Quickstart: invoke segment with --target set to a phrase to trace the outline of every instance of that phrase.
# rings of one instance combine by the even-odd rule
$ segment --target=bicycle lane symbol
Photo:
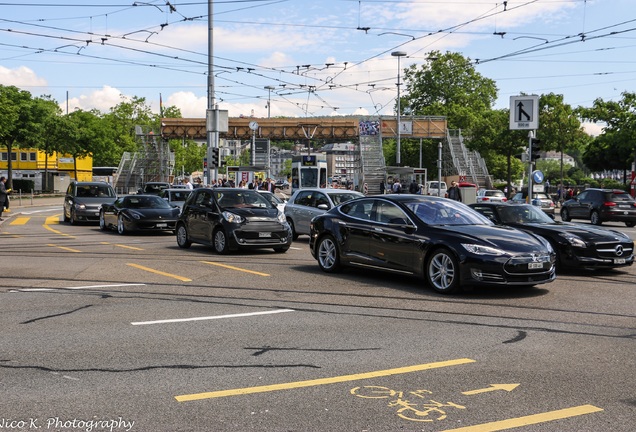
[[[422,389],[405,392],[398,391],[382,386],[364,386],[351,389],[350,393],[355,396],[367,399],[389,399],[387,407],[398,407],[396,413],[398,417],[411,421],[426,422],[442,421],[448,417],[445,409],[449,408],[460,409],[467,409],[464,406],[451,402],[442,403],[429,398],[433,391]]]

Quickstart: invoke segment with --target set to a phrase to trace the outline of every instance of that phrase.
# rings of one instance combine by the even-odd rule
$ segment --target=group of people
[[[237,184],[233,179],[219,178],[208,187],[225,187],[250,189],[265,190],[274,193],[276,187],[273,179],[269,178],[262,180],[258,177],[255,177],[253,181],[248,183],[242,180]],[[193,185],[187,177],[183,179],[183,183],[188,189],[192,189],[200,187],[204,187],[200,178],[196,178],[196,184]]]
[[[386,187],[384,182],[381,182],[380,188],[382,194],[387,193],[394,193],[399,194],[404,193],[404,189],[399,179],[400,178],[395,178],[392,184]],[[451,181],[451,187],[447,191],[447,198],[449,198],[458,201],[462,201],[461,191],[459,187],[455,181]],[[422,194],[424,193],[422,185],[418,184],[414,178],[410,183],[408,187],[408,194]]]

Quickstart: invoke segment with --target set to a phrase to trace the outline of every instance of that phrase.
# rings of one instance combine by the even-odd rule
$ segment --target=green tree
[[[6,86],[0,85],[0,147],[6,148],[8,157],[7,180],[7,188],[13,188],[12,181],[13,170],[11,154],[14,148],[22,146],[37,147],[39,134],[42,129],[42,118],[37,117],[42,115],[42,111],[39,109],[41,104],[33,100],[30,92],[21,90],[14,86]]]
[[[74,161],[74,178],[78,179],[77,170],[77,159],[93,155],[97,149],[101,149],[105,147],[104,141],[109,139],[105,136],[104,129],[104,125],[98,111],[90,111],[76,110],[66,116],[68,121],[65,125],[68,135],[60,147],[61,152],[72,156]]]
[[[404,72],[406,88],[405,94],[401,98],[400,105],[404,115],[424,115],[447,116],[448,129],[463,129],[470,130],[484,113],[492,108],[497,96],[497,88],[494,80],[485,77],[476,71],[471,61],[458,53],[433,51],[429,55],[430,61],[426,62],[420,66],[414,65],[409,66]]]
[[[629,169],[632,161],[636,161],[636,93],[630,92],[624,92],[620,101],[616,102],[597,99],[591,108],[579,108],[578,112],[584,118],[592,121],[605,123],[604,133],[595,139],[583,154],[583,160],[588,167],[593,170],[619,169],[625,172]]]

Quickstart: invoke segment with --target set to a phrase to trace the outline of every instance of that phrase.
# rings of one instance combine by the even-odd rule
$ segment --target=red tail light
[[[612,207],[616,206],[616,203],[614,202],[605,202],[604,201],[603,206],[608,207]]]
[[[502,198],[503,203],[504,202],[507,202],[507,198]]]

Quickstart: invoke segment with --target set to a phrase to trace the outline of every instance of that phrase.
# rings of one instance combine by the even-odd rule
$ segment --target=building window
[[[15,152],[11,152],[11,160],[13,161],[17,161],[17,153]]]
[[[4,152],[0,153],[0,160],[2,161],[6,161],[8,160],[7,153],[8,152]]]
[[[28,153],[24,152],[21,152],[20,155],[20,160],[23,161],[27,161],[28,159]]]
[[[30,154],[29,152],[29,160],[33,162],[37,161],[37,154],[35,152],[31,152]]]

